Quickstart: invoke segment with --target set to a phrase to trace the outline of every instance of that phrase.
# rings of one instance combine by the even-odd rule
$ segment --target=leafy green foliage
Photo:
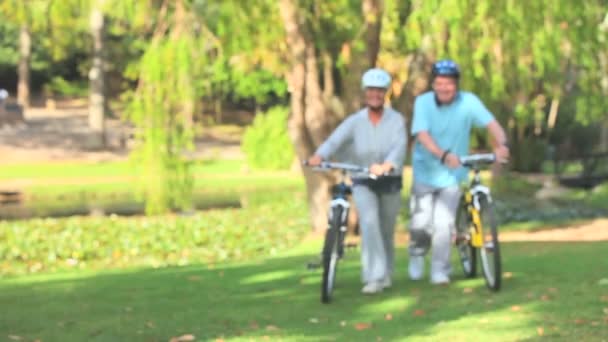
[[[65,79],[59,76],[57,76],[52,78],[50,82],[46,85],[46,89],[53,94],[61,96],[74,97],[85,97],[88,93],[88,88],[86,83],[77,81],[71,82],[66,81]]]
[[[287,119],[290,111],[284,107],[273,107],[265,113],[257,114],[252,125],[246,129],[242,142],[242,149],[246,154],[249,165],[255,168],[266,169],[287,169],[293,161],[295,156],[291,142],[287,133]]]
[[[176,22],[174,27],[170,26],[166,31],[158,31],[148,47],[139,64],[139,83],[129,107],[129,117],[138,128],[136,135],[139,144],[132,156],[141,177],[142,193],[146,198],[146,212],[151,213],[165,212],[172,208],[187,209],[191,206],[193,181],[191,170],[191,162],[187,160],[184,153],[193,149],[194,130],[193,121],[196,105],[196,99],[202,92],[196,80],[201,76],[206,59],[205,51],[206,45],[206,37],[195,30],[196,20],[184,7],[183,1],[175,4],[175,16],[180,15],[179,20],[172,17]],[[163,18],[163,25],[171,25],[171,19]]]
[[[77,217],[64,219],[40,219],[0,223],[0,274],[47,271],[70,266],[84,268],[94,265],[105,267],[183,265],[193,263],[215,263],[230,260],[243,260],[263,255],[272,255],[297,243],[308,230],[305,201],[300,193],[284,192],[252,201],[255,204],[241,209],[212,210],[199,213],[193,216],[159,216],[124,218],[120,217],[100,218]]]

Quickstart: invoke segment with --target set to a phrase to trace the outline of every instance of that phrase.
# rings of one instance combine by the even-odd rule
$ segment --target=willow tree
[[[403,24],[403,40],[395,40],[392,48],[408,56],[410,74],[406,76],[408,80],[428,78],[429,62],[435,59],[448,57],[459,61],[463,70],[462,87],[477,92],[504,124],[508,125],[512,141],[516,144],[542,135],[555,124],[560,103],[578,89],[583,96],[578,96],[576,114],[580,120],[593,117],[595,121],[604,114],[606,88],[602,88],[601,75],[606,63],[602,63],[602,51],[606,52],[605,34],[599,27],[607,11],[605,1],[565,2],[557,6],[550,0],[525,2],[513,0],[484,1],[472,2],[467,0],[411,1],[410,12]],[[417,87],[417,91],[424,90],[429,85],[422,81],[422,87]]]
[[[190,2],[183,0],[163,2],[155,20],[155,28],[150,42],[138,65],[138,83],[129,108],[129,116],[136,127],[136,138],[138,143],[133,155],[140,169],[142,189],[146,197],[146,213],[159,213],[173,208],[180,209],[190,209],[192,202],[192,191],[193,179],[186,153],[194,148],[193,144],[194,136],[193,117],[201,90],[197,82],[205,65],[207,36],[202,28],[203,24],[194,13]]]

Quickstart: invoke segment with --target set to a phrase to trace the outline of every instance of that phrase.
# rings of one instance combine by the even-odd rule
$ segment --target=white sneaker
[[[382,282],[371,282],[367,284],[362,288],[362,293],[365,294],[373,294],[377,293],[382,292],[383,288],[383,286]]]
[[[385,277],[380,283],[384,289],[393,287],[392,286],[392,282],[391,277]]]
[[[444,274],[432,274],[431,277],[431,284],[438,285],[446,285],[450,283],[450,281],[449,276],[448,276]]]
[[[409,263],[408,271],[410,279],[413,280],[421,280],[424,275],[425,261],[424,256],[410,256]]]

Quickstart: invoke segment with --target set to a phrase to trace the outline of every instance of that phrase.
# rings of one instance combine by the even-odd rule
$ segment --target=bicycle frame
[[[479,199],[482,194],[491,202],[491,198],[490,189],[481,183],[480,170],[476,167],[473,169],[474,175],[469,186],[465,190],[463,194],[464,204],[466,207],[472,225],[469,230],[472,247],[481,248],[484,242],[483,235],[483,226],[480,213],[480,206]]]
[[[330,202],[328,213],[328,223],[327,230],[335,229],[332,224],[334,212],[334,208],[341,208],[341,216],[339,219],[339,227],[335,227],[340,230],[334,233],[337,239],[337,247],[338,257],[341,258],[344,253],[344,239],[347,232],[347,219],[350,207],[350,203],[348,201],[348,196],[352,191],[351,187],[344,182],[345,173],[343,170],[343,178],[341,182],[332,187],[332,199]],[[324,245],[323,254],[330,255],[332,246]]]

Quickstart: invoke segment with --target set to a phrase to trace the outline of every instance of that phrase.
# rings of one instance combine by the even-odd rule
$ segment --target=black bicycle
[[[334,289],[338,262],[344,255],[344,241],[347,231],[347,221],[350,205],[348,199],[352,192],[352,187],[345,182],[348,171],[349,172],[369,174],[367,176],[375,180],[376,176],[370,174],[369,169],[351,164],[341,163],[323,162],[318,166],[312,167],[319,171],[340,170],[342,176],[340,181],[331,188],[332,197],[328,214],[328,228],[325,235],[325,239],[321,255],[321,262],[323,269],[321,292],[321,302],[328,303],[331,301],[333,289]],[[317,267],[317,265],[309,264],[309,267]]]

